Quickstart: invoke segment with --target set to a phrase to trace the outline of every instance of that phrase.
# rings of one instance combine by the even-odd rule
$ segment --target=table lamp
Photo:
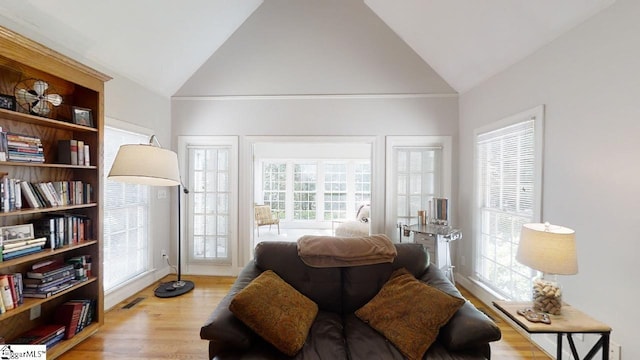
[[[562,292],[555,275],[572,275],[577,273],[578,269],[575,238],[575,231],[565,227],[550,224],[547,222],[543,224],[537,223],[523,224],[521,231],[520,241],[517,252],[516,260],[529,267],[542,272],[542,277],[534,280],[533,289],[533,310],[554,314],[560,314],[562,305]],[[554,276],[549,278],[549,274]]]
[[[152,135],[148,144],[128,144],[120,146],[107,179],[129,183],[156,186],[177,186],[184,194],[188,194],[188,189],[182,184],[179,172],[178,158],[176,153],[170,150],[162,148],[155,135]],[[194,282],[181,280],[181,202],[178,198],[178,236],[177,281],[161,284],[154,292],[155,296],[163,298],[174,297],[188,292],[194,288]]]

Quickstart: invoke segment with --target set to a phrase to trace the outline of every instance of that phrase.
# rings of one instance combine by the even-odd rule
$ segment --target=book
[[[4,304],[3,296],[0,295],[0,314],[2,314],[6,312],[7,310]]]
[[[7,311],[14,309],[14,303],[11,290],[11,284],[10,286],[8,275],[0,275],[0,296],[2,296],[3,302]]]
[[[8,252],[10,253],[4,253],[3,251],[3,257],[5,261],[13,259],[32,254],[43,251],[43,249],[41,245],[40,246],[36,246],[16,251]]]
[[[23,280],[24,284],[24,289],[33,289],[44,292],[48,291],[53,290],[53,288],[66,283],[71,280],[75,279],[75,273],[65,273],[66,275],[60,277],[49,281],[43,281],[39,279],[30,279],[28,278]]]
[[[36,327],[24,333],[17,338],[12,341],[12,344],[44,344],[60,335],[64,336],[65,330],[65,326],[58,324],[44,324]]]
[[[36,289],[26,288],[23,291],[23,296],[30,298],[47,298],[53,296],[66,290],[76,285],[79,281],[73,279],[52,288],[52,289],[44,291],[40,291]]]
[[[3,247],[3,252],[5,253],[11,251],[20,250],[38,245],[41,246],[48,240],[44,237],[40,237],[35,239],[6,241]]]
[[[59,342],[64,339],[65,333],[60,333],[62,334],[57,334],[57,335],[50,339],[45,341],[43,345],[45,345],[46,349],[48,350]]]
[[[86,166],[90,166],[91,162],[90,161],[90,156],[89,149],[90,151],[89,145],[85,144],[84,147],[84,165]]]
[[[43,205],[35,195],[31,186],[27,181],[20,181],[20,184],[22,196],[26,201],[27,204],[32,208],[38,208],[43,207]]]
[[[75,335],[78,328],[78,325],[81,319],[82,309],[83,311],[84,304],[80,302],[74,302],[70,301],[62,304],[58,307],[54,315],[54,322],[58,324],[63,325],[66,327],[64,339],[69,339]]]
[[[55,263],[37,269],[37,270],[32,269],[32,270],[27,272],[27,277],[30,278],[40,279],[44,278],[67,271],[73,272],[73,264],[65,264]]]
[[[80,140],[77,140],[77,165],[84,166],[84,141]]]
[[[38,219],[33,222],[34,228],[34,236],[39,237],[43,237],[47,239],[46,247],[52,249],[56,249],[58,246],[57,242],[56,221],[54,217],[47,218]]]
[[[73,165],[78,165],[78,141],[73,139],[68,140],[58,140],[58,163]]]

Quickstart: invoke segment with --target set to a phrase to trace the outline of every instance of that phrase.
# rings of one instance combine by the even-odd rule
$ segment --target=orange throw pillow
[[[355,312],[356,316],[386,337],[405,356],[410,360],[418,360],[423,358],[424,354],[435,340],[441,327],[445,325],[458,309],[464,304],[465,300],[449,295],[418,280],[404,268],[396,270],[388,281],[374,298]]]
[[[318,306],[312,301],[283,280],[274,271],[268,270],[258,276],[234,297],[229,306],[230,311],[245,324],[264,339],[286,355],[293,356],[302,348],[306,340],[310,328],[318,312]]]

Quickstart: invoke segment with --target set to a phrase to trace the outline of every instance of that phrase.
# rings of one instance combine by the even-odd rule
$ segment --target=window
[[[260,160],[262,173],[257,184],[262,187],[256,189],[257,198],[262,200],[278,213],[279,218],[286,221],[330,221],[336,219],[343,219],[355,216],[356,212],[362,204],[369,204],[371,196],[371,162],[359,160],[317,160],[301,162],[297,160]]]
[[[148,143],[149,135],[126,131],[113,127],[105,126],[104,157],[104,221],[103,225],[104,239],[104,287],[106,291],[114,288],[128,281],[150,269],[149,254],[148,222],[149,206],[149,186],[123,183],[109,180],[106,178],[120,146],[124,144],[131,144]]]
[[[416,223],[417,211],[429,208],[429,201],[435,197],[441,196],[441,187],[440,168],[440,160],[442,149],[438,148],[419,147],[417,148],[395,148],[397,180],[397,217],[399,221],[405,224]]]
[[[191,260],[209,260],[217,262],[226,263],[230,261],[229,219],[230,215],[230,198],[231,194],[229,176],[229,162],[231,148],[226,146],[188,146],[190,190],[194,205],[191,209],[191,235],[192,243],[190,255]]]
[[[346,218],[347,202],[347,167],[346,163],[325,163],[324,168],[324,220],[342,219]]]
[[[369,162],[365,163],[356,163],[354,172],[355,177],[354,184],[355,190],[354,195],[355,201],[354,205],[354,209],[359,209],[361,205],[366,204],[370,204],[371,196],[371,166]]]
[[[316,220],[316,193],[317,171],[317,164],[308,163],[306,164],[294,164],[294,188],[293,192],[294,208],[294,220]]]
[[[417,210],[428,210],[429,202],[433,197],[442,197],[447,198],[451,197],[452,141],[451,136],[386,136],[386,182],[387,186],[385,210],[385,233],[396,241],[403,241],[402,236],[398,230],[398,224],[414,224],[418,223]],[[454,224],[456,219],[450,219]]]
[[[530,299],[531,280],[535,273],[515,260],[522,224],[539,221],[541,164],[542,124],[542,107],[505,119],[500,125],[476,131],[476,190],[478,203],[476,227],[474,233],[477,244],[475,268],[475,276],[482,282],[498,293],[512,300],[523,300]]]
[[[286,197],[287,163],[276,162],[272,163],[263,163],[263,200],[265,205],[269,205],[274,213],[278,214],[278,218],[284,218],[286,209]]]

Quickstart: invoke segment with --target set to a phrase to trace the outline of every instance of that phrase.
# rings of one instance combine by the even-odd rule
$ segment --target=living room
[[[402,24],[412,24],[418,17],[394,18],[392,11],[377,13],[386,7],[381,1],[348,1],[337,11],[323,5],[331,2],[243,2],[247,14],[234,31],[216,35],[217,51],[199,57],[199,63],[175,72],[182,73],[169,87],[153,87],[154,78],[136,78],[111,70],[110,65],[127,68],[121,57],[97,58],[91,51],[91,42],[58,17],[45,24],[25,15],[55,13],[56,4],[6,4],[0,24],[114,77],[105,84],[105,118],[152,130],[162,144],[185,156],[181,141],[204,135],[214,138],[235,138],[238,153],[237,236],[231,266],[184,264],[185,273],[233,276],[251,258],[251,225],[254,200],[248,175],[252,165],[250,144],[276,137],[363,139],[372,145],[373,191],[372,214],[385,214],[385,144],[387,136],[447,136],[452,137],[451,222],[462,230],[465,239],[455,246],[456,278],[462,282],[473,276],[475,199],[474,190],[474,138],[476,129],[544,104],[544,153],[541,220],[576,229],[579,274],[561,277],[565,301],[613,327],[612,340],[621,345],[625,359],[640,358],[640,347],[636,343],[632,326],[640,316],[632,302],[640,292],[631,282],[638,245],[632,234],[639,230],[640,203],[632,179],[640,175],[632,157],[640,151],[638,143],[640,106],[633,95],[640,93],[640,78],[634,60],[640,56],[640,46],[634,36],[640,32],[635,14],[640,13],[640,4],[633,0],[603,1],[581,20],[489,77],[454,86],[432,66],[401,38]],[[176,229],[175,210],[177,195],[174,190],[151,189],[151,273],[112,291],[105,302],[110,307],[173,271],[157,254],[165,248],[172,257],[178,252],[172,235]],[[474,31],[448,25],[442,17],[443,38],[472,37]],[[162,43],[165,52],[181,52],[180,43]],[[469,279],[465,284],[480,297],[488,297]],[[545,26],[544,17],[527,24],[515,24],[528,27]],[[376,223],[375,232],[392,232],[384,222]],[[128,36],[113,28],[115,42]],[[203,42],[212,36],[198,33],[190,35]],[[139,59],[131,58],[131,68],[141,65]],[[74,1],[73,8],[92,8]],[[552,16],[555,8],[550,5],[547,16]],[[471,5],[458,2],[461,9]]]

